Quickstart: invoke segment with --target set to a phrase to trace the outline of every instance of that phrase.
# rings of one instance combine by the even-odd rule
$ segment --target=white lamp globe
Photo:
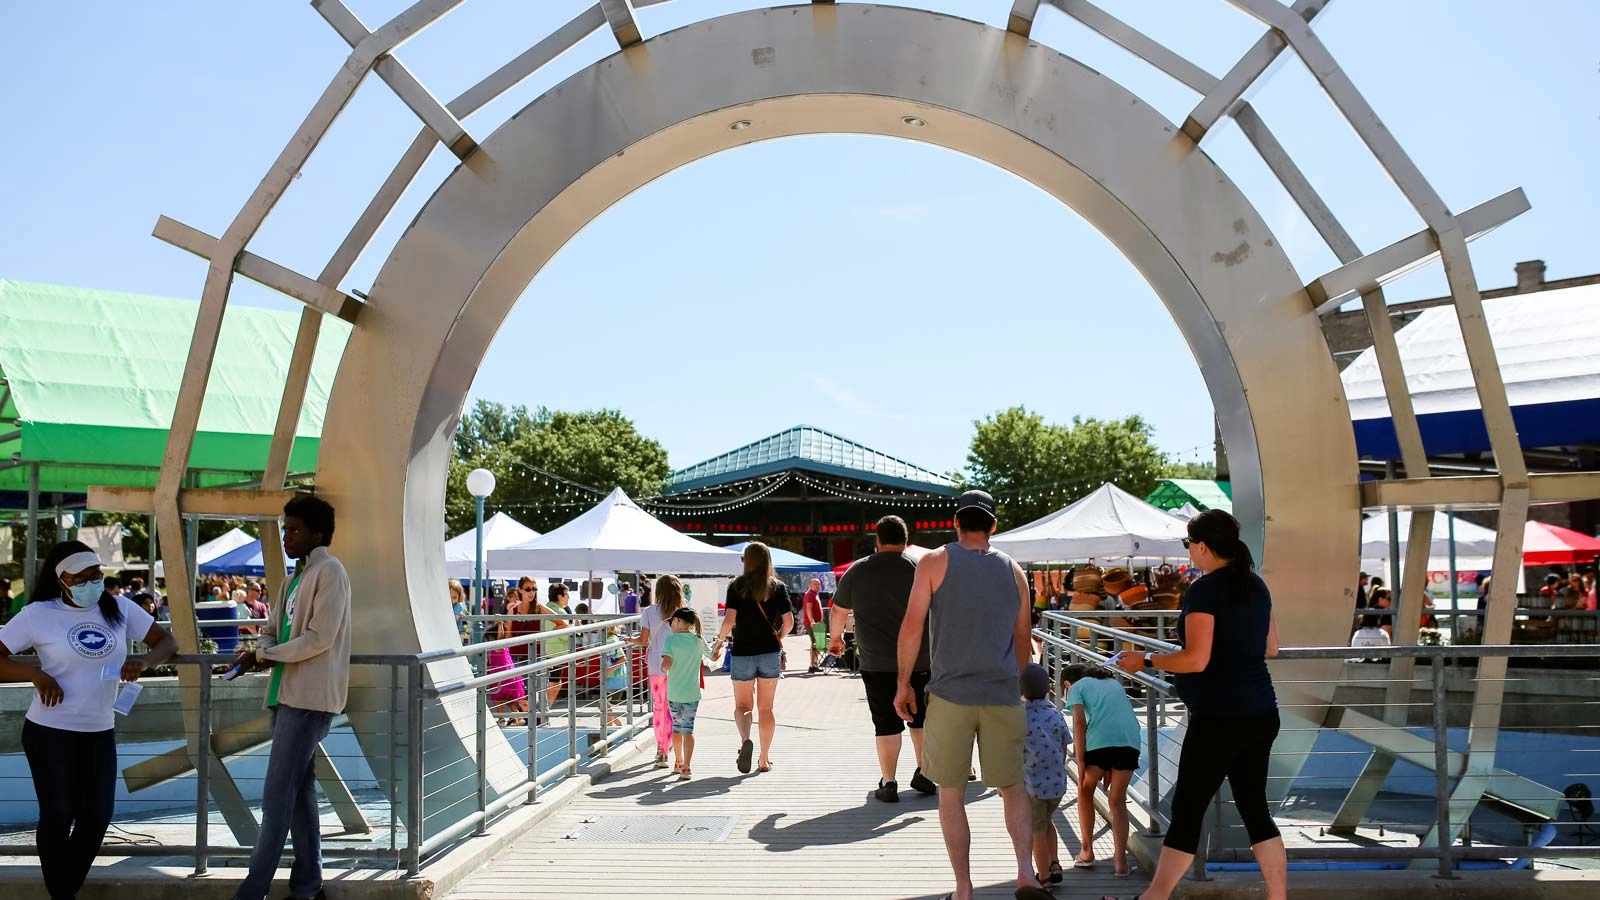
[[[469,491],[474,497],[481,498],[487,497],[493,493],[496,485],[496,479],[492,472],[483,468],[478,468],[469,473],[466,480],[466,484]]]

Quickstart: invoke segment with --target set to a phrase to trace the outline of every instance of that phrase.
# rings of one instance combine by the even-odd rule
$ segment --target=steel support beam
[[[1341,263],[1348,264],[1362,258],[1361,250],[1282,145],[1249,103],[1240,100],[1231,113],[1245,135]],[[1406,472],[1415,477],[1426,477],[1430,472],[1393,328],[1381,287],[1362,294],[1375,354]]]
[[[274,517],[280,515],[284,504],[294,496],[294,492],[279,490],[229,490],[191,488],[180,491],[177,500],[177,513],[186,516],[241,518]],[[88,509],[109,512],[150,513],[157,510],[158,488],[91,486],[88,490]],[[166,577],[171,580],[173,574],[169,563]]]
[[[1190,61],[1086,0],[1051,0],[1052,5],[1085,26],[1099,34],[1198,93],[1206,94],[1216,86],[1217,79]]]
[[[235,271],[242,276],[302,302],[311,308],[354,324],[364,304],[358,299],[245,250],[237,256]],[[207,260],[211,260],[218,244],[218,239],[199,230],[164,215],[160,216],[152,234],[157,238]]]
[[[643,38],[637,22],[636,14],[631,0],[600,0],[599,5],[615,37],[620,48],[625,50],[642,42]]]
[[[313,6],[354,51],[353,56],[371,55],[373,70],[455,156],[463,160],[476,149],[477,143],[460,122],[391,52],[402,42],[409,39],[461,4],[465,0],[430,0],[415,6],[377,32],[371,32],[341,0],[312,0]]]
[[[1230,71],[1209,90],[1186,119],[1182,127],[1182,132],[1198,143],[1226,113],[1272,65],[1288,45],[1287,38],[1273,26],[1274,30],[1269,30],[1243,55]],[[1327,4],[1330,0],[1296,0],[1292,8],[1284,9],[1285,14],[1299,17],[1304,22],[1310,22]]]
[[[1351,261],[1311,282],[1306,288],[1319,314],[1326,316],[1364,292],[1378,289],[1384,284],[1438,260],[1441,256],[1438,235],[1431,229],[1425,229],[1370,254]],[[1456,219],[1465,240],[1475,240],[1532,208],[1523,190],[1516,188],[1463,212]]]
[[[1040,0],[1015,0],[1008,17],[1007,26],[1007,31],[1025,38],[1030,36],[1038,11]]]
[[[1366,482],[1361,485],[1363,509],[1386,508],[1414,509],[1452,507],[1460,509],[1487,509],[1501,507],[1503,492],[1500,478],[1495,475],[1477,475]],[[1529,476],[1530,501],[1533,505],[1579,501],[1600,497],[1600,472],[1534,473]]]

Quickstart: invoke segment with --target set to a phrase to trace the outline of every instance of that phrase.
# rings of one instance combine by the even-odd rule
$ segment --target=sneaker
[[[929,779],[924,775],[919,766],[916,770],[910,781],[910,787],[924,795],[931,795],[937,793],[937,786]]]
[[[886,781],[880,780],[879,787],[874,792],[873,796],[881,802],[894,803],[899,801],[898,789],[896,781]]]
[[[666,754],[658,752],[655,758],[653,766],[656,769],[663,769],[668,767],[668,760]]]

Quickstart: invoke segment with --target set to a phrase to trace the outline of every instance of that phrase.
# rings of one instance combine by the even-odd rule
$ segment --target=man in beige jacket
[[[266,701],[272,717],[273,737],[264,789],[262,821],[247,876],[235,894],[236,900],[264,900],[288,837],[292,835],[295,853],[288,894],[297,900],[321,900],[323,893],[319,818],[314,767],[314,750],[329,731],[331,720],[345,708],[349,676],[351,591],[347,570],[326,549],[334,534],[334,508],[324,500],[310,495],[297,495],[284,507],[283,536],[285,552],[296,560],[296,572],[283,598],[274,600],[268,617],[271,623],[262,628],[254,657],[243,654],[236,665],[243,669],[269,664],[272,669]]]

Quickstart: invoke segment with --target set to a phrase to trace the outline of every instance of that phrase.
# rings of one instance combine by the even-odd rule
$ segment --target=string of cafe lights
[[[752,493],[729,502],[697,505],[693,506],[674,506],[665,504],[651,503],[652,511],[659,515],[676,516],[715,514],[739,509],[764,499],[786,484],[790,479],[789,473],[785,473],[771,479],[769,484]]]
[[[821,492],[843,499],[900,507],[921,508],[936,508],[952,506],[955,502],[955,498],[935,497],[925,494],[882,494],[866,493],[844,489],[837,485],[829,485],[815,480],[806,475],[795,475],[796,480],[805,485]]]

